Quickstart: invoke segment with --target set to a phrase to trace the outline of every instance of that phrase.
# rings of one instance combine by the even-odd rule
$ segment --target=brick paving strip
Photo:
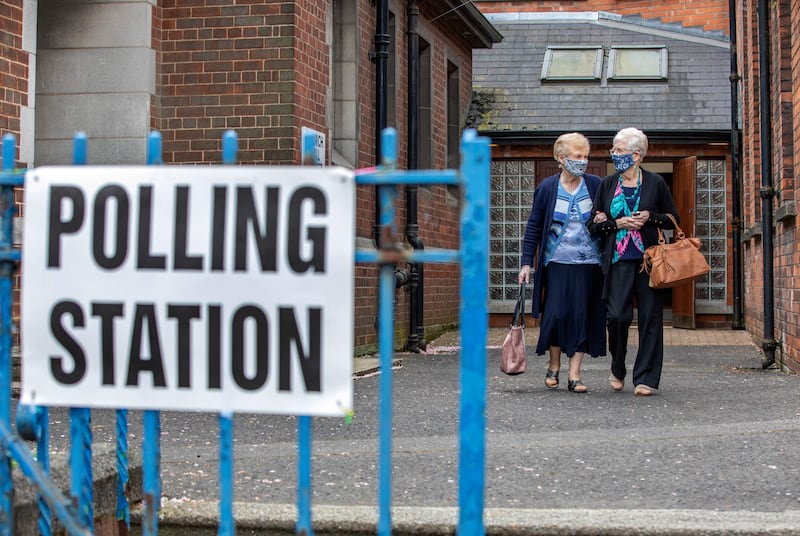
[[[752,335],[744,330],[718,329],[699,329],[693,330],[664,327],[664,343],[668,346],[747,346],[755,344]],[[450,331],[430,342],[429,347],[437,348],[444,347],[460,347],[460,337],[458,331]],[[509,329],[493,327],[489,329],[487,340],[487,347],[500,347]],[[535,345],[538,337],[538,327],[529,327],[525,329],[526,342],[528,346]],[[635,346],[638,339],[638,330],[632,326],[629,337],[631,345]]]

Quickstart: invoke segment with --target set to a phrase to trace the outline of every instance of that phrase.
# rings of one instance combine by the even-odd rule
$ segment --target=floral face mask
[[[611,156],[615,169],[618,173],[622,173],[626,171],[634,165],[633,156],[632,152],[629,154],[624,154],[620,155],[616,154],[612,154]]]
[[[585,172],[587,168],[588,164],[588,160],[578,160],[567,158],[565,156],[565,160],[563,165],[566,170],[573,175],[577,177],[581,177]]]

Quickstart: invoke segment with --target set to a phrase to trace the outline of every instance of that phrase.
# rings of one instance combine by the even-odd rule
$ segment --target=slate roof
[[[498,135],[517,133],[521,136],[570,131],[595,132],[614,132],[626,126],[636,126],[649,133],[657,131],[688,134],[715,131],[731,131],[730,96],[730,43],[725,35],[691,28],[605,13],[583,13],[585,17],[560,20],[535,14],[525,17],[506,14],[488,18],[503,36],[503,41],[492,48],[473,51],[473,106],[468,121],[483,134]],[[666,45],[668,52],[668,77],[666,81],[607,81],[604,70],[602,80],[590,82],[541,81],[544,56],[548,45],[569,45],[604,46],[606,50],[613,45]]]

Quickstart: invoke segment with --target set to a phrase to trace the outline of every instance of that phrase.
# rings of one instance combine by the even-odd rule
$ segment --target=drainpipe
[[[418,107],[419,85],[419,39],[418,30],[419,0],[410,0],[407,6],[408,30],[408,114],[408,169],[418,169]],[[410,284],[409,333],[406,350],[417,352],[425,348],[424,331],[423,264],[411,263],[410,268]],[[417,251],[425,248],[418,235],[418,186],[409,184],[406,188],[406,219],[405,236],[411,246]]]
[[[762,367],[767,368],[775,363],[775,350],[777,345],[774,332],[774,290],[773,201],[775,193],[772,177],[772,166],[771,103],[770,84],[771,80],[768,12],[767,0],[758,0],[759,75],[760,117],[760,134],[762,186],[760,190],[760,196],[762,200],[762,246],[764,291],[764,329],[762,345],[764,352]]]
[[[730,79],[731,101],[731,134],[730,139],[731,153],[732,199],[733,277],[733,317],[732,330],[745,330],[743,319],[742,291],[743,283],[741,231],[742,231],[741,206],[741,178],[739,173],[740,149],[740,144],[738,96],[738,86],[740,79],[738,72],[737,37],[736,8],[736,0],[729,0],[730,63],[731,67]]]
[[[376,32],[373,40],[374,46],[370,59],[376,64],[375,75],[375,165],[381,165],[381,143],[382,131],[387,127],[387,71],[388,49],[390,38],[388,31],[388,0],[378,0],[376,12]],[[373,236],[376,246],[380,248],[380,229],[381,213],[377,185],[375,191],[375,216],[373,232]]]

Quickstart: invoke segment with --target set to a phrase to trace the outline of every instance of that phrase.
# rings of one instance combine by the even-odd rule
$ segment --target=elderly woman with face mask
[[[593,200],[600,184],[600,177],[586,173],[590,151],[590,144],[587,138],[577,132],[559,136],[554,145],[554,156],[562,172],[544,179],[536,190],[524,235],[519,282],[530,282],[531,268],[536,260],[532,314],[535,319],[542,313],[539,336],[536,351],[539,356],[549,352],[549,362],[544,384],[551,389],[558,387],[562,352],[568,356],[568,391],[575,393],[585,393],[589,389],[581,380],[581,365],[585,352],[595,357],[605,354],[604,310],[600,297],[602,282],[599,244],[586,227],[593,209]]]
[[[640,269],[644,250],[658,242],[658,230],[675,228],[667,213],[678,219],[676,208],[668,187],[663,178],[642,168],[641,164],[648,150],[648,137],[639,129],[629,127],[621,130],[614,136],[611,156],[616,172],[604,178],[595,199],[595,210],[599,216],[589,224],[590,230],[603,238],[604,250],[602,268],[605,275],[603,297],[606,301],[609,350],[612,356],[611,373],[609,379],[612,390],[621,391],[625,387],[628,334],[633,317],[633,301],[635,297],[638,308],[637,318],[639,335],[638,348],[632,372],[634,395],[649,396],[659,387],[663,358],[663,319],[664,291],[650,288],[648,274]]]

